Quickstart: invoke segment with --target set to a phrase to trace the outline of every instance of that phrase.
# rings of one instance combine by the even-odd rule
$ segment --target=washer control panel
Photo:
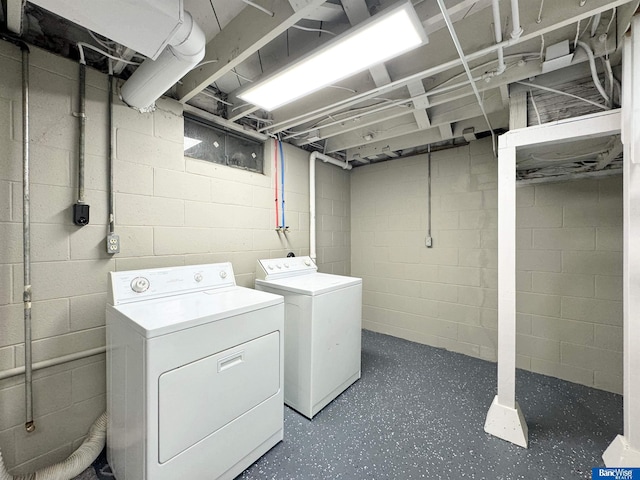
[[[258,260],[257,265],[256,278],[261,280],[280,278],[313,272],[317,271],[317,267],[313,261],[308,255],[301,257],[289,257],[283,258]]]
[[[115,305],[185,293],[235,286],[235,279],[231,263],[199,265],[117,272],[109,272],[109,304]]]

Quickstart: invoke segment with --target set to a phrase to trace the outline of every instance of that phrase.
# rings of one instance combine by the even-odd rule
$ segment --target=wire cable
[[[86,64],[84,52],[83,47],[88,48],[97,52],[108,58],[130,65],[140,65],[140,62],[135,62],[131,61],[112,55],[109,53],[104,51],[99,48],[87,43],[83,42],[78,42],[77,45],[79,50],[80,58],[80,63]]]

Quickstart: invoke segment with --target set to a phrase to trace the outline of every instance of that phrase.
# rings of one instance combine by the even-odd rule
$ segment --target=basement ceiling
[[[184,103],[244,129],[277,136],[289,143],[350,161],[355,166],[398,158],[426,150],[427,145],[437,148],[458,145],[490,135],[490,127],[498,134],[510,128],[510,108],[525,118],[515,125],[511,114],[511,129],[616,107],[619,99],[603,60],[608,57],[615,77],[619,78],[621,39],[640,0],[542,0],[498,1],[502,38],[511,39],[514,3],[518,6],[522,34],[504,48],[505,71],[499,73],[492,2],[488,0],[444,0],[480,95],[481,107],[472,89],[436,0],[413,0],[413,5],[428,36],[428,44],[268,113],[240,100],[236,95],[240,88],[308,53],[353,26],[397,3],[385,0],[254,0],[184,0],[184,7],[205,32],[207,43],[204,61],[166,93]],[[110,48],[113,55],[133,62],[144,60],[133,51],[22,0],[3,0],[5,26],[32,44],[72,59],[78,59],[77,41]],[[620,154],[618,137],[583,149],[519,154],[521,178],[534,178],[565,164],[565,171],[584,170],[587,164],[607,165],[599,169],[614,169]],[[548,46],[567,40],[572,55],[567,68],[542,74]],[[608,104],[595,88],[586,51],[577,42],[585,42],[594,53],[599,78],[612,98]],[[95,68],[107,72],[107,59],[98,53],[86,51],[87,62]],[[117,63],[115,73],[126,80],[136,67]],[[562,91],[591,101],[565,97]],[[580,153],[572,158],[572,150]]]

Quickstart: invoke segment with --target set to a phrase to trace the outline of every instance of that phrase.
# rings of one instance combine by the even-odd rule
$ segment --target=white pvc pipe
[[[204,58],[206,41],[205,34],[193,19],[189,12],[184,11],[184,22],[181,27],[170,41],[169,44],[156,60],[147,59],[141,64],[123,86],[121,90],[121,96],[124,102],[133,107],[142,110],[147,110],[163,94],[187,73],[191,70]]]
[[[499,0],[493,0],[493,17],[495,37],[496,43],[500,44],[503,40],[501,26],[501,18],[500,13]],[[503,48],[499,48],[497,52],[498,56],[498,66],[495,74],[501,74],[505,71],[504,56]]]
[[[309,160],[309,188],[310,210],[310,257],[315,262],[317,257],[316,248],[316,200],[315,177],[315,165],[316,159],[320,159],[325,163],[329,163],[340,167],[346,170],[351,170],[352,166],[346,160],[342,162],[322,153],[313,151],[310,155]]]
[[[513,29],[511,33],[512,39],[517,39],[522,35],[523,31],[520,24],[519,9],[519,4],[518,0],[511,0],[511,5],[513,25]]]
[[[32,370],[34,371],[58,365],[101,354],[106,352],[106,347],[99,347],[92,349],[83,351],[55,358],[32,364]],[[22,366],[0,372],[0,380],[2,380],[16,376],[21,375],[25,372],[25,367]]]

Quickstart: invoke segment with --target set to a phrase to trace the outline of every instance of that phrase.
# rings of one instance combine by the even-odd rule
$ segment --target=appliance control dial
[[[310,260],[306,259],[304,262],[304,263],[306,266],[310,266],[311,264]]]
[[[224,271],[220,271],[220,276],[223,280],[224,279],[227,277],[227,272],[223,270]]]
[[[274,268],[272,264],[269,264],[268,266],[269,270],[273,270]]]
[[[278,269],[281,269],[282,267],[282,265],[280,264],[278,264],[276,265]]]
[[[289,268],[289,263],[284,263],[284,267],[287,268]]]
[[[131,288],[134,292],[138,293],[142,293],[146,291],[149,287],[150,283],[148,279],[144,277],[135,277],[131,282]]]
[[[200,282],[203,280],[203,275],[200,273],[196,273],[194,276],[194,280],[199,283]]]

